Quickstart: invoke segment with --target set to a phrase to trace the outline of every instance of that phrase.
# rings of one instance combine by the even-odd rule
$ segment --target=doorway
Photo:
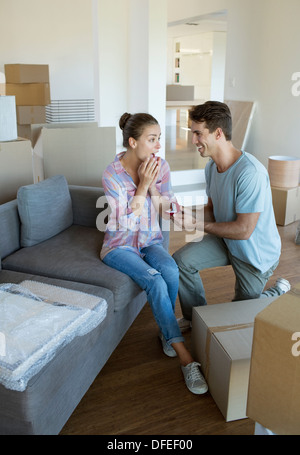
[[[196,149],[191,143],[191,134],[188,123],[188,109],[194,104],[200,104],[210,99],[224,101],[227,25],[227,11],[223,10],[211,14],[194,17],[168,24],[168,63],[167,84],[176,91],[176,87],[180,87],[180,89],[193,87],[193,99],[184,100],[180,94],[177,103],[175,99],[171,101],[167,100],[166,131],[166,159],[169,163],[175,186],[177,183],[175,178],[179,173],[181,185],[189,184],[192,179],[195,184],[195,174],[199,175],[199,183],[203,183],[203,170],[208,160],[200,157]],[[186,93],[191,93],[188,89]]]

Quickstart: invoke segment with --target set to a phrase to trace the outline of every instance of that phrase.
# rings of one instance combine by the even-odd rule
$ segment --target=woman
[[[157,120],[148,114],[139,114],[131,115],[126,113],[120,118],[119,125],[123,133],[123,145],[127,150],[117,155],[113,163],[108,166],[103,175],[103,185],[107,199],[112,210],[107,226],[101,253],[101,258],[104,263],[128,275],[147,293],[148,301],[160,330],[160,336],[165,354],[171,357],[178,356],[186,384],[190,391],[196,394],[206,393],[207,385],[199,370],[199,364],[195,362],[186,347],[174,313],[178,287],[179,275],[176,263],[163,247],[163,238],[158,221],[158,213],[162,213],[164,217],[170,218],[170,208],[172,203],[178,204],[171,189],[169,166],[166,161],[154,156],[159,152],[161,131]]]

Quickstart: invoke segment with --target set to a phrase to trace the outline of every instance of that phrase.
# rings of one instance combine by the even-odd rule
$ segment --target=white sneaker
[[[165,338],[161,332],[159,334],[159,338],[160,338],[162,343],[163,351],[167,356],[172,357],[176,357],[177,355],[177,354],[171,345],[170,345],[166,342]]]
[[[177,321],[179,327],[181,331],[184,331],[189,330],[192,326],[192,322],[184,318],[178,318]]]
[[[283,278],[278,278],[276,281],[275,287],[276,286],[278,288],[284,293],[288,292],[291,288],[290,282]]]
[[[199,370],[200,364],[197,362],[193,362],[185,366],[181,366],[187,388],[193,393],[196,394],[203,394],[208,391],[208,387],[206,383],[204,378],[200,372],[200,368]]]

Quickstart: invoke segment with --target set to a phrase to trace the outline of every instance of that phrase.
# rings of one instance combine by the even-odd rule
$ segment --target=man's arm
[[[244,213],[242,214],[237,214],[237,220],[230,222],[204,222],[204,232],[215,235],[219,237],[236,240],[248,240],[251,236],[256,226],[260,213]]]
[[[250,238],[256,226],[260,213],[243,213],[237,214],[237,217],[235,221],[227,222],[216,222],[213,213],[213,205],[210,197],[207,204],[204,207],[204,222],[203,220],[203,216],[194,217],[191,210],[183,209],[183,217],[174,217],[176,224],[183,223],[184,228],[188,230],[197,229],[206,233],[212,234],[222,238],[226,238],[236,240],[246,240]]]

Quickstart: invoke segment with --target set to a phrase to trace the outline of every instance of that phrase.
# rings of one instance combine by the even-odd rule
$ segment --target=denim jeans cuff
[[[184,337],[180,336],[182,337],[176,337],[172,338],[166,342],[168,343],[167,344],[171,345],[173,343],[184,342]]]

